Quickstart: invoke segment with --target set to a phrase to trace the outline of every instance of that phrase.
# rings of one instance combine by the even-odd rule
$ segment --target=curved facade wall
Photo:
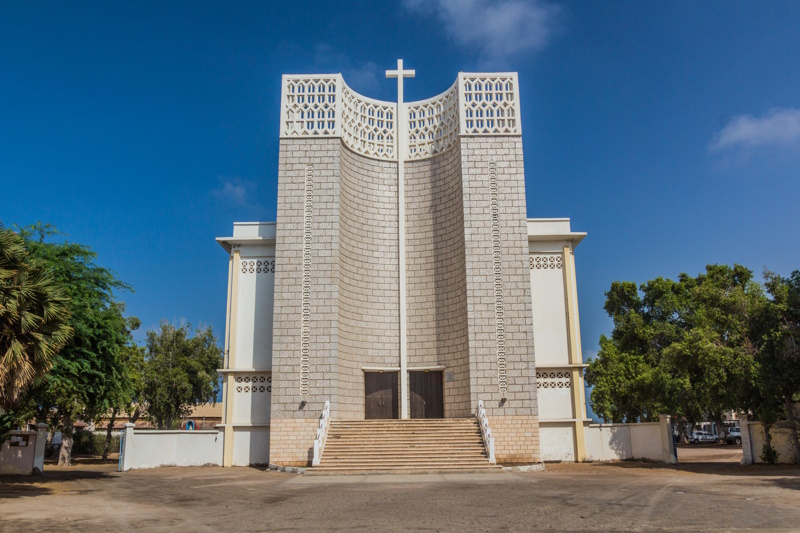
[[[461,178],[461,154],[458,142],[453,148],[432,158],[406,163],[406,247],[407,265],[408,367],[444,366],[446,374],[444,395],[445,401],[445,417],[462,417],[471,414],[470,395],[468,331],[464,236],[463,198]]]
[[[337,418],[364,418],[364,396],[363,367],[397,367],[399,363],[399,327],[397,181],[397,163],[374,160],[356,154],[343,146],[341,150],[340,169],[339,274],[339,339],[338,349],[339,397]]]
[[[505,463],[539,462],[538,417],[524,176],[516,73],[460,73],[456,85],[432,99],[402,105],[370,99],[350,91],[340,75],[283,76],[274,298],[270,462],[291,465],[308,465],[320,413],[328,399],[334,419],[364,419],[364,370],[399,371],[401,334],[406,343],[408,371],[444,369],[444,417],[467,417],[482,400],[492,423],[497,461]],[[400,288],[398,238],[405,244],[406,283]],[[405,294],[407,327],[400,332],[400,290]],[[398,197],[398,160],[405,166],[404,197]],[[438,402],[439,390],[429,384],[422,397]],[[399,235],[398,198],[405,214],[403,236]],[[398,399],[417,400],[407,391],[398,391]]]

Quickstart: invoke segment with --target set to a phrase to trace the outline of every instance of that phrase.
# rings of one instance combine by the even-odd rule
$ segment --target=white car
[[[727,444],[732,444],[741,445],[741,427],[734,427],[729,429],[726,439]]]
[[[695,431],[689,435],[688,441],[693,444],[704,443],[715,443],[719,442],[719,438],[715,435],[711,433],[704,431]]]

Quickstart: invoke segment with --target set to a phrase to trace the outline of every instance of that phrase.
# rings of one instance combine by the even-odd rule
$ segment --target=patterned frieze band
[[[313,199],[313,182],[314,168],[312,164],[306,165],[305,185],[304,220],[303,255],[302,300],[301,333],[301,366],[300,395],[308,395],[309,387],[310,327],[311,263],[312,227]]]
[[[500,392],[504,394],[507,390],[506,351],[505,340],[505,322],[504,313],[501,256],[500,227],[498,201],[498,186],[496,162],[489,162],[488,167],[490,191],[490,208],[492,239],[492,252],[494,283],[497,350],[498,384]]]

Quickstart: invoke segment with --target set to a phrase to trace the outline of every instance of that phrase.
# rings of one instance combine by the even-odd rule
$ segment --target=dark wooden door
[[[397,419],[399,407],[398,394],[398,372],[365,372],[365,419]]]
[[[410,400],[411,418],[444,418],[443,393],[443,375],[441,371],[414,371],[409,373]]]

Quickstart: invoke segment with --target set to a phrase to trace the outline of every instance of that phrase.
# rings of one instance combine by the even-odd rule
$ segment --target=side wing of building
[[[269,460],[269,440],[272,382],[272,355],[275,264],[275,223],[235,223],[233,236],[216,239],[229,254],[229,265],[223,381],[223,419],[224,433],[223,466],[246,466],[252,464],[267,464]]]
[[[585,461],[585,446],[584,427],[589,421],[586,416],[585,393],[583,375],[584,366],[582,357],[574,253],[575,248],[587,234],[571,232],[569,219],[528,219],[529,262],[537,375],[537,392],[539,407],[540,440],[543,461]]]
[[[269,438],[272,383],[272,317],[274,300],[275,256],[275,223],[236,223],[232,237],[217,239],[229,254],[229,276],[223,395],[223,425],[225,429],[225,464],[239,466],[268,463],[269,458]],[[540,447],[543,461],[585,461],[583,428],[587,424],[582,362],[574,252],[586,233],[571,232],[569,219],[528,219],[529,262],[538,394]]]

